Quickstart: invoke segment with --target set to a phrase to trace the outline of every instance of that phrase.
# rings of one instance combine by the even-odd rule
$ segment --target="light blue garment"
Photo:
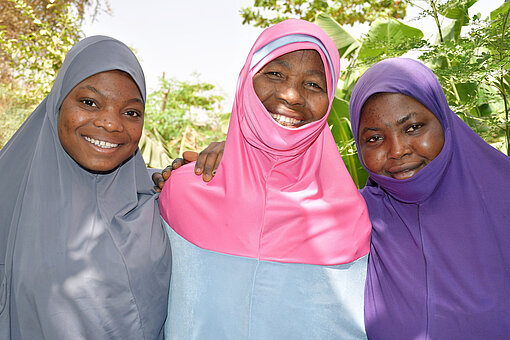
[[[261,261],[257,259],[224,254],[203,249],[192,244],[180,236],[163,221],[172,245],[172,273],[169,294],[168,316],[165,327],[165,339],[259,339],[263,340],[278,339],[345,339],[366,339],[364,328],[363,307],[364,291],[368,254],[352,263],[333,266],[327,266]]]

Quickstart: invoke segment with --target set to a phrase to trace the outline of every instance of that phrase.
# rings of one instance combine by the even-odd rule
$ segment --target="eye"
[[[323,87],[317,83],[313,82],[309,82],[305,84],[305,85],[317,90],[324,91]]]
[[[87,106],[96,107],[97,107],[97,105],[93,99],[89,99],[87,98],[86,99],[82,99],[79,101]]]
[[[123,113],[125,114],[125,115],[133,117],[141,117],[142,115],[139,111],[133,110],[129,110]]]
[[[376,135],[372,136],[370,136],[365,139],[366,143],[368,143],[372,144],[377,142],[381,140],[382,140],[382,136]]]
[[[264,73],[264,75],[271,79],[277,79],[284,78],[284,76],[281,72],[275,71],[268,71]]]
[[[417,124],[411,124],[411,125],[407,127],[406,132],[411,133],[416,132],[425,124],[419,123],[415,123]]]

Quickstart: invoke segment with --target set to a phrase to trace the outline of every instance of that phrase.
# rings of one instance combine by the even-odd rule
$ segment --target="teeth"
[[[93,139],[89,137],[85,136],[84,139],[93,144],[99,147],[108,149],[109,148],[119,147],[119,144],[115,144],[104,141],[101,141]]]
[[[283,126],[288,127],[293,127],[298,124],[303,122],[304,121],[282,115],[276,114],[271,113],[272,118],[278,123]]]

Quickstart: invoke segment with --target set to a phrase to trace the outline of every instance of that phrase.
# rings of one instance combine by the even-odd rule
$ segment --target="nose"
[[[411,153],[411,148],[409,144],[405,139],[405,138],[397,136],[394,136],[394,137],[390,139],[389,148],[389,157],[395,159],[399,159]]]
[[[119,132],[123,130],[123,125],[121,121],[121,113],[117,110],[111,107],[106,107],[98,114],[94,122],[95,126],[102,128],[109,132]]]
[[[276,97],[285,101],[289,105],[293,106],[294,105],[304,105],[305,101],[299,85],[296,81],[288,81],[284,82],[278,86]]]

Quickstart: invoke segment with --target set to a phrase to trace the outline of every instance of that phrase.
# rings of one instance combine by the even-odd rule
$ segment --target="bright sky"
[[[135,49],[146,75],[149,92],[157,87],[159,78],[164,72],[167,78],[174,77],[180,80],[191,80],[193,72],[199,72],[201,81],[213,83],[223,96],[231,101],[234,94],[237,78],[248,53],[255,40],[262,30],[248,25],[242,25],[242,19],[239,14],[240,8],[252,5],[255,0],[144,0],[108,0],[113,11],[112,15],[101,14],[93,23],[87,22],[83,28],[87,36],[99,34],[115,37]],[[485,16],[502,4],[505,0],[479,0],[470,10],[470,15],[480,12]],[[410,25],[422,29],[427,37],[435,28],[433,20],[423,22],[411,22]],[[360,36],[358,31],[348,28],[353,35]],[[417,13],[410,12],[409,19]]]
[[[86,23],[83,30],[87,36],[98,34],[108,35],[118,39],[135,49],[145,73],[149,91],[157,87],[159,78],[164,71],[166,78],[174,77],[180,80],[191,80],[193,72],[199,72],[201,81],[213,83],[225,97],[233,97],[238,76],[250,49],[262,29],[242,24],[242,19],[239,14],[240,7],[249,7],[254,0],[144,0],[109,0],[114,15],[102,15],[92,24]]]

